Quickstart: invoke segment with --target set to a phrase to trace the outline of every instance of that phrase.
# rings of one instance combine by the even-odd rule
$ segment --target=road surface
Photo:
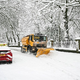
[[[21,53],[20,48],[12,47],[10,47],[13,54],[13,63],[11,64],[1,64],[0,67],[0,80],[80,80],[80,54],[75,53],[63,52],[55,51],[57,50],[52,51],[47,55],[42,55],[37,58],[36,59],[35,55],[28,53]]]

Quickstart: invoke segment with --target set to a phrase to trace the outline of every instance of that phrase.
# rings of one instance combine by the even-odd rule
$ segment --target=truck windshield
[[[46,41],[46,38],[48,37],[44,36],[34,36],[34,40],[37,41]]]

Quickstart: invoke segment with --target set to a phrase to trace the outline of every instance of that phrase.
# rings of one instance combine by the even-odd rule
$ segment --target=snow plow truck
[[[36,58],[37,57],[43,54],[47,54],[51,51],[49,50],[55,50],[52,48],[47,48],[47,36],[46,36],[42,34],[39,33],[35,34],[31,34],[26,36],[22,38],[21,43],[22,41],[21,51],[22,53],[29,52],[34,54],[35,56],[36,54]]]

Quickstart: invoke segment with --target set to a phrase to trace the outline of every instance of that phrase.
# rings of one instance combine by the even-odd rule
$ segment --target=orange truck
[[[31,34],[26,36],[22,38],[21,43],[22,41],[21,51],[22,53],[29,52],[34,54],[35,56],[36,54],[36,58],[37,57],[43,54],[47,54],[51,51],[49,50],[55,50],[52,48],[47,48],[47,36],[46,36],[42,34],[39,33],[35,34]]]

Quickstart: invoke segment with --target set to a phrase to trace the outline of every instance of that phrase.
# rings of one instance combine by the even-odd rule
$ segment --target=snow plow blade
[[[55,50],[52,48],[45,48],[47,49],[40,48],[42,49],[38,49],[36,56],[37,57],[43,54],[47,54],[46,55],[51,51],[49,50]]]

